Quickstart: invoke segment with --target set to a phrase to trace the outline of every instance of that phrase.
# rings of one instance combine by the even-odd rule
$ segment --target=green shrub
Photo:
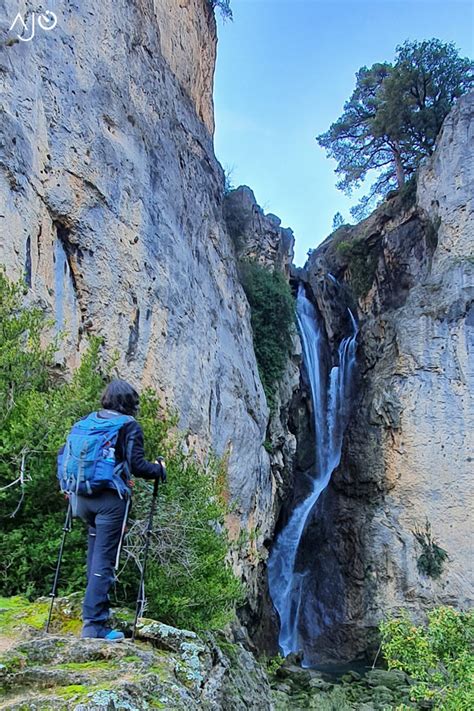
[[[371,287],[374,279],[378,260],[378,253],[376,249],[370,248],[364,238],[360,238],[350,241],[344,240],[338,243],[336,247],[336,252],[347,262],[350,274],[350,283],[357,298],[362,298],[367,294]]]
[[[340,257],[347,258],[351,255],[352,251],[352,242],[347,240],[341,240],[336,246],[336,252],[342,256]]]
[[[451,607],[440,607],[429,612],[427,626],[414,626],[404,612],[400,618],[388,620],[380,625],[382,640],[382,650],[389,668],[402,670],[409,674],[415,682],[411,689],[411,700],[416,701],[432,701],[434,708],[440,711],[467,711],[474,708],[474,693],[472,684],[474,671],[474,656],[471,651],[474,638],[474,612],[460,612]]]
[[[62,382],[53,377],[53,357],[55,344],[45,348],[41,347],[41,337],[48,324],[42,312],[35,308],[22,308],[22,285],[10,283],[0,270],[0,514],[2,521],[0,536],[0,588],[4,596],[21,592],[32,596],[49,592],[65,511],[64,501],[58,490],[55,475],[55,455],[74,421],[93,408],[105,381],[97,367],[100,345],[98,340],[92,340],[89,351],[70,383]],[[84,554],[78,549],[82,536],[77,527],[70,536],[70,553],[64,565],[64,577],[69,592],[82,581]]]
[[[444,563],[448,558],[448,553],[444,549],[440,547],[434,539],[431,532],[431,524],[426,520],[424,529],[416,528],[413,532],[414,537],[420,546],[422,551],[417,561],[417,565],[419,572],[435,579],[439,577],[443,570]]]
[[[40,310],[22,307],[22,286],[11,284],[0,270],[0,415],[1,429],[0,452],[0,513],[2,520],[0,535],[0,595],[26,594],[31,598],[50,593],[66,506],[56,481],[56,454],[74,421],[98,407],[100,395],[110,371],[101,367],[100,340],[92,340],[88,351],[69,383],[59,379],[53,369],[54,344],[43,349],[41,342],[47,323]],[[226,561],[228,543],[223,521],[226,508],[222,494],[225,484],[225,464],[211,457],[206,466],[199,465],[192,452],[185,454],[178,433],[174,434],[176,419],[161,410],[156,394],[149,389],[142,394],[140,420],[144,430],[148,456],[153,459],[159,454],[166,455],[170,482],[161,489],[156,525],[147,577],[148,610],[167,622],[195,628],[220,626],[232,616],[234,606],[242,597],[242,588]],[[131,564],[141,553],[143,524],[150,502],[149,488],[139,481],[134,502],[135,523],[131,522],[131,538],[125,547],[124,560],[129,559],[117,590],[121,601],[133,603],[137,594],[138,572]],[[61,571],[61,593],[84,589],[85,534],[82,522],[77,521],[68,537]],[[133,550],[134,540],[139,549]]]
[[[192,453],[184,454],[181,435],[175,429],[177,418],[163,413],[155,394],[149,389],[142,393],[139,418],[144,430],[146,453],[151,460],[160,454],[166,458],[168,483],[160,488],[147,576],[146,592],[148,601],[147,614],[156,615],[165,622],[194,629],[219,629],[231,619],[236,604],[243,600],[243,588],[226,561],[229,550],[229,544],[224,526],[226,477],[225,463],[210,455],[205,465],[200,465]],[[137,531],[130,530],[128,548],[135,546],[140,552],[145,542],[144,523],[148,516],[150,504],[150,493],[146,486],[137,482],[134,498],[134,516],[140,523]],[[126,599],[130,599],[130,591],[136,592],[136,568],[127,564],[119,592],[123,591]]]
[[[290,350],[295,322],[295,304],[290,287],[283,274],[277,270],[271,271],[254,262],[245,262],[240,264],[240,277],[251,308],[251,320],[255,353],[262,382],[269,406],[273,409],[275,402],[275,392],[277,384],[283,374]]]
[[[270,676],[275,675],[282,666],[285,660],[280,654],[275,655],[266,659],[266,668],[267,672]]]

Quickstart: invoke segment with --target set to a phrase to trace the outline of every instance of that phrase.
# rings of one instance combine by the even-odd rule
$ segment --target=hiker
[[[129,511],[131,496],[130,475],[146,479],[166,481],[166,472],[163,460],[150,462],[145,459],[143,430],[135,418],[139,404],[139,394],[128,382],[116,379],[106,387],[101,399],[102,410],[92,413],[75,424],[58,458],[58,472],[61,488],[71,496],[74,514],[83,519],[88,526],[87,584],[83,606],[83,626],[81,636],[85,638],[102,638],[108,641],[121,641],[124,637],[122,632],[111,629],[107,624],[109,616],[109,591],[114,579],[114,572]]]

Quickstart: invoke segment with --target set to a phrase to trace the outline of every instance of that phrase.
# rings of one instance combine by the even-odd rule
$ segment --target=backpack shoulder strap
[[[132,454],[133,446],[135,438],[135,434],[132,430],[132,432],[127,434],[125,446],[125,455],[123,464],[126,475],[128,478],[132,476],[131,467]],[[136,421],[134,417],[128,415],[128,422]]]

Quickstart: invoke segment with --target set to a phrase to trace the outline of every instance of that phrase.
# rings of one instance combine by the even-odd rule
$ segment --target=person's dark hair
[[[102,395],[101,402],[103,408],[116,411],[124,414],[133,416],[137,414],[139,402],[139,396],[136,390],[126,381],[115,379],[108,385]]]

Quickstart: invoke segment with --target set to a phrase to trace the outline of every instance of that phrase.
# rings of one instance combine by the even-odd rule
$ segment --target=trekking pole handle
[[[156,464],[160,464],[162,469],[162,482],[165,483],[166,481],[167,474],[165,461],[163,457],[159,456],[155,461]]]

